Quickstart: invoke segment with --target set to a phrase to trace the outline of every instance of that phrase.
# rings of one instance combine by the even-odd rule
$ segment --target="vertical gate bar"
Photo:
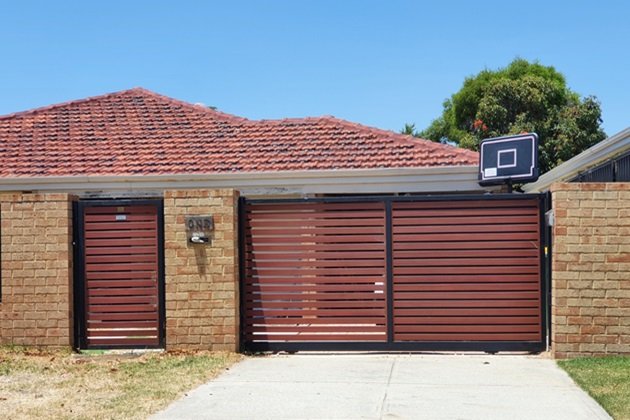
[[[246,212],[247,199],[244,197],[239,197],[238,204],[238,241],[239,263],[239,288],[238,292],[239,300],[239,332],[240,336],[239,343],[239,348],[241,352],[246,351],[245,334],[244,332],[246,323],[245,312],[245,300],[246,266],[245,268],[246,260],[245,256],[246,250],[246,234],[245,230]]]
[[[547,254],[546,249],[547,243],[546,239],[545,212],[546,205],[544,192],[538,195],[538,220],[539,238],[540,244],[539,248],[540,290],[540,330],[541,338],[540,343],[542,347],[546,347],[547,343],[547,290],[546,286],[547,274]]]
[[[385,232],[386,248],[386,276],[387,294],[386,298],[387,312],[387,343],[393,343],[394,339],[394,324],[393,279],[393,256],[392,245],[393,247],[392,232],[392,200],[385,200],[385,218],[386,228]]]
[[[159,305],[158,320],[158,340],[160,348],[166,348],[166,302],[165,291],[166,287],[165,276],[165,236],[164,213],[164,203],[163,198],[155,202],[156,211],[157,233],[157,239],[158,245],[157,249],[158,261],[158,301]]]
[[[73,267],[73,300],[74,305],[73,309],[74,323],[74,348],[78,350],[85,348],[84,335],[84,320],[86,315],[84,309],[83,285],[85,281],[84,277],[83,246],[83,237],[82,233],[83,219],[82,214],[84,206],[82,202],[74,201],[72,206],[73,212]]]
[[[85,257],[85,214],[87,206],[86,202],[80,202],[79,207],[79,230],[80,242],[79,255],[80,267],[79,265],[81,280],[80,286],[81,302],[81,316],[80,320],[81,324],[81,349],[88,349],[88,336],[87,325],[88,312],[87,279]]]
[[[544,322],[543,327],[544,350],[547,350],[551,344],[551,260],[552,254],[551,227],[546,224],[546,212],[552,208],[551,196],[550,191],[546,193],[541,193],[541,210],[540,227],[543,233],[543,238],[541,247],[544,247],[543,259],[541,263],[543,267],[543,271],[544,275],[542,279],[543,299],[541,303],[543,307]]]

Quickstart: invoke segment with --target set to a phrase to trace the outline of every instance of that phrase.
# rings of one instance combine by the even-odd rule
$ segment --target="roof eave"
[[[475,191],[483,190],[477,183],[478,166],[474,165],[446,166],[411,168],[345,169],[333,170],[316,170],[193,174],[125,175],[107,175],[0,178],[0,191],[78,192],[95,191],[123,191],[128,192],[173,189],[210,188],[233,188],[239,190],[245,195],[292,194],[383,193],[442,192]]]
[[[547,191],[554,182],[561,182],[570,180],[582,172],[596,166],[609,158],[614,157],[630,149],[630,126],[622,131],[600,142],[544,174],[535,182],[527,184],[522,187],[525,192],[531,193]]]

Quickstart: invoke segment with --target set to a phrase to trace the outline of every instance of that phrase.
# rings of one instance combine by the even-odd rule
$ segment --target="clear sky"
[[[569,86],[582,95],[595,95],[601,100],[605,131],[610,135],[630,126],[630,2],[624,1],[399,1],[320,0],[316,1],[100,1],[2,1],[0,11],[0,114],[141,86],[183,100],[217,106],[220,110],[254,119],[328,115],[333,115],[360,123],[399,131],[407,121],[422,129],[441,113],[442,101],[460,88],[465,77],[484,69],[503,67],[517,56],[554,66],[567,77]]]

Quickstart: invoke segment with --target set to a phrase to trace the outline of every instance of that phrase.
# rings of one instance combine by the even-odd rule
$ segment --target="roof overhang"
[[[549,190],[551,183],[567,181],[572,179],[579,174],[607,160],[615,157],[629,150],[630,150],[630,127],[600,142],[544,174],[535,182],[524,185],[522,189],[528,193],[543,192]]]
[[[477,184],[478,166],[448,166],[417,168],[388,168],[345,170],[326,170],[189,174],[132,175],[126,176],[98,176],[18,177],[0,179],[0,191],[22,191],[88,193],[119,194],[140,193],[170,189],[221,188],[233,188],[239,190],[245,196],[266,195],[357,194],[394,193],[416,193],[486,191]]]

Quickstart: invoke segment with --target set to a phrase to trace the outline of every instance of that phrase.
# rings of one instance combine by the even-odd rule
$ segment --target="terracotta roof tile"
[[[328,116],[310,118],[254,121],[173,99],[139,88],[45,107],[0,117],[0,177],[82,175],[111,175],[246,172],[300,170],[354,169],[473,165],[478,163],[477,153],[392,132],[369,127]]]

